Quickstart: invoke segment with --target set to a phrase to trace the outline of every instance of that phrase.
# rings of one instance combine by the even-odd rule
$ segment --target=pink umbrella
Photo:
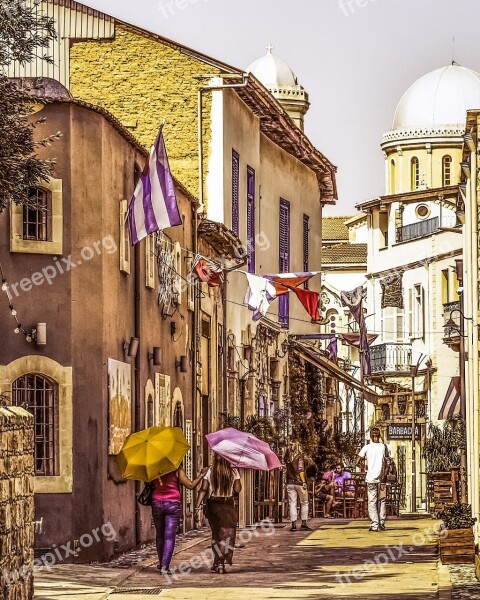
[[[230,462],[236,467],[268,471],[282,466],[278,458],[266,442],[260,440],[251,434],[243,432],[231,427],[208,434],[205,436],[211,449]]]

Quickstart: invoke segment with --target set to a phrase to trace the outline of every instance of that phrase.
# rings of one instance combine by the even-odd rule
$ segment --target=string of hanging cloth
[[[319,309],[319,293],[299,287],[321,271],[259,275],[246,272],[239,269],[231,269],[236,272],[244,274],[247,279],[247,288],[245,298],[245,303],[252,312],[252,318],[255,322],[266,315],[272,303],[276,298],[292,292],[296,295],[313,322],[317,322],[321,320]],[[192,266],[192,274],[210,287],[220,286],[224,280],[224,270],[218,262],[200,255],[195,255]]]

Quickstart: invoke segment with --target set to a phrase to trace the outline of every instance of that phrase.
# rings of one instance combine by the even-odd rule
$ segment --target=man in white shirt
[[[377,427],[373,427],[370,432],[371,442],[363,447],[359,452],[357,459],[357,465],[363,464],[366,458],[367,464],[366,480],[368,493],[368,511],[371,521],[371,525],[368,531],[385,531],[386,506],[385,504],[386,494],[386,487],[385,483],[380,483],[379,478],[382,467],[384,455],[389,456],[388,450],[385,444],[380,442],[380,431]]]

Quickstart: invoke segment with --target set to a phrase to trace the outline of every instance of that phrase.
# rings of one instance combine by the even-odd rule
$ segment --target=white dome
[[[266,88],[275,87],[293,86],[297,85],[297,79],[290,67],[282,60],[271,53],[272,47],[268,46],[266,55],[255,61],[247,68],[247,72],[251,72]]]
[[[467,68],[452,63],[452,65],[435,70],[421,77],[409,87],[400,100],[395,113],[392,130],[402,130],[414,128],[420,129],[431,134],[445,134],[459,128],[464,128],[467,109],[480,109],[480,74]]]

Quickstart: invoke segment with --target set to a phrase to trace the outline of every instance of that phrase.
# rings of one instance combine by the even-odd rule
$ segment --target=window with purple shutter
[[[290,269],[290,202],[281,198],[280,201],[279,226],[279,273],[288,273]],[[289,295],[288,293],[279,297],[279,322],[282,328],[289,328]]]
[[[239,167],[240,163],[239,154],[234,150],[232,150],[232,231],[238,238],[239,234]]]
[[[248,273],[255,273],[255,171],[251,167],[247,166],[247,240],[248,262]]]
[[[303,216],[303,272],[309,272],[309,216],[305,214]],[[307,280],[304,284],[304,289],[309,289],[309,284]]]

